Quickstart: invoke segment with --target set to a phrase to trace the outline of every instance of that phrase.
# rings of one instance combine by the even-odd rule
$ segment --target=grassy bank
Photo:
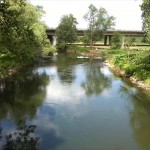
[[[11,55],[6,55],[2,54],[0,57],[0,81],[1,79],[5,79],[9,77],[10,77],[18,72],[19,72],[20,69],[24,67],[29,65],[29,64],[33,63],[33,60],[24,62],[19,60],[19,58],[18,58],[14,55],[15,56]]]
[[[130,78],[136,82],[142,81],[144,84],[150,86],[150,50],[139,50],[141,51],[133,50],[129,50],[125,49],[127,50],[111,50],[103,51],[102,54],[105,59],[109,61],[109,63],[116,67],[124,72],[124,76]]]

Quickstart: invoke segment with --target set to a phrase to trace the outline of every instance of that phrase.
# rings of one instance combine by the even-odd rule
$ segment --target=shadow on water
[[[0,141],[2,137],[2,131],[4,129],[0,127]]]
[[[140,89],[133,87],[126,85],[128,84],[123,84],[125,85],[120,88],[120,92],[123,94],[125,93],[129,95],[131,100],[133,104],[133,108],[129,111],[130,119],[130,124],[132,129],[133,135],[135,140],[139,146],[141,150],[146,150],[150,149],[150,141],[149,143],[150,135],[150,126],[149,128],[150,122],[150,110],[149,95],[145,95]]]
[[[31,118],[35,118],[34,117],[36,113],[37,107],[39,107],[42,103],[46,94],[45,87],[46,89],[46,86],[49,82],[49,77],[45,74],[40,74],[42,75],[32,73],[31,74],[13,81],[12,80],[8,81],[5,82],[1,84],[0,93],[0,98],[1,96],[0,103],[1,103],[0,108],[0,119],[2,119],[4,118],[9,114],[14,122],[18,123],[18,121],[23,120],[27,115]]]
[[[139,96],[138,94],[139,99],[138,97],[137,99],[137,94],[135,97],[134,95],[132,99],[134,106],[134,111],[131,111],[130,114],[130,122],[134,135],[136,142],[138,143],[142,150],[146,150],[150,149],[150,141],[149,143],[150,135],[150,126],[149,128],[150,122],[150,105],[146,100],[146,97],[145,100],[146,102],[142,102],[144,101],[141,99],[143,99],[145,95],[142,95],[142,98],[140,94]]]
[[[39,73],[35,71],[32,70],[34,69],[30,69],[22,75],[18,76],[16,79],[3,82],[1,82],[0,87],[0,127],[0,149],[7,150],[36,150],[40,148],[40,144],[42,140],[41,135],[36,134],[40,127],[40,126],[37,124],[29,125],[32,124],[32,119],[36,118],[38,108],[42,105],[44,100],[46,96],[46,88],[49,83],[50,83],[50,79],[46,72]],[[44,131],[42,132],[46,138],[46,133],[49,140],[48,143],[46,143],[49,148],[53,149],[64,141],[61,138],[57,136],[56,131],[52,128],[51,128],[45,132]],[[50,109],[49,115],[51,116],[51,120],[53,120],[55,115],[54,110]],[[36,128],[36,133],[34,133]],[[47,149],[45,146],[45,150]]]

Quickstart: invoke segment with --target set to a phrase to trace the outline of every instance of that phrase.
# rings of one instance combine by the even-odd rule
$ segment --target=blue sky
[[[49,27],[50,28],[55,28],[59,25],[60,19],[63,15],[72,13],[77,19],[78,23],[77,28],[87,28],[87,22],[83,19],[83,15],[88,11],[88,6],[91,4],[95,5],[98,8],[103,7],[107,10],[109,14],[114,16],[116,19],[116,24],[115,29],[126,30],[142,30],[142,22],[141,17],[142,11],[141,13],[140,5],[142,2],[142,0],[30,0],[31,3],[35,5],[42,5],[46,13],[43,19]]]

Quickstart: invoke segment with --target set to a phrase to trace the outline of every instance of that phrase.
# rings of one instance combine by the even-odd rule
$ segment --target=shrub
[[[146,80],[150,81],[148,80],[150,77],[150,51],[144,51],[140,52],[130,52],[128,56],[128,54],[118,54],[114,55],[112,59],[111,58],[111,62],[117,66],[125,71],[126,73],[127,74],[131,76],[133,75],[137,77],[142,80]]]
[[[111,47],[112,49],[116,49],[121,48],[121,35],[119,31],[117,32],[115,32],[114,36],[112,38],[111,43]]]
[[[68,48],[68,50],[74,50],[78,52],[89,52],[89,47],[84,47],[73,45],[69,45]]]

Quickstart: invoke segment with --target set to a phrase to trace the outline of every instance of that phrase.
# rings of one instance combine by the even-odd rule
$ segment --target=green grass
[[[68,50],[73,50],[77,52],[89,52],[90,48],[89,47],[85,47],[74,45],[69,45],[68,48]]]
[[[131,50],[133,51],[129,51],[126,53],[113,54],[111,58],[110,57],[110,62],[121,69],[122,71],[123,69],[128,76],[132,76],[136,77],[141,80],[150,85],[150,50],[148,51],[135,51]]]
[[[102,53],[104,55],[109,55],[107,54],[111,55],[118,54],[123,54],[127,53],[125,50],[117,49],[113,50],[103,50]]]

